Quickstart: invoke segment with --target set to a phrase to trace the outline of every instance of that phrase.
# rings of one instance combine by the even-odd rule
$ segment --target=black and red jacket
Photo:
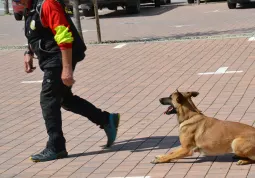
[[[25,17],[25,35],[28,39],[28,43],[31,47],[33,51],[37,56],[39,60],[39,64],[42,70],[48,67],[57,67],[62,66],[61,50],[72,48],[73,62],[79,62],[85,58],[86,45],[82,40],[69,15],[65,11],[65,3],[61,0],[33,0],[31,9]]]

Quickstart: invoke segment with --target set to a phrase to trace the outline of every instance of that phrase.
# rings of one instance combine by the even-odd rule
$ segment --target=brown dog
[[[255,128],[241,123],[228,121],[224,121],[216,119],[211,117],[207,117],[198,110],[191,99],[191,97],[195,97],[200,93],[196,92],[188,92],[182,93],[177,91],[166,98],[161,98],[160,101],[162,105],[170,105],[165,113],[168,115],[173,114],[177,114],[179,125],[179,135],[181,146],[180,148],[166,155],[162,155],[156,156],[155,160],[151,162],[155,164],[158,163],[163,163],[170,162],[171,160],[183,158],[191,155],[195,152],[203,153],[206,155],[214,156],[229,153],[233,153],[241,158],[237,163],[239,165],[249,164],[250,163],[255,162]]]

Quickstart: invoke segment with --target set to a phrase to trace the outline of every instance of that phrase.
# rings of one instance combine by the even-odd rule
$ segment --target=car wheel
[[[131,5],[127,5],[126,8],[126,12],[129,14],[136,14],[140,13],[140,0],[137,0],[136,3],[137,4]]]
[[[228,8],[231,9],[236,9],[236,5],[238,5],[236,3],[232,3],[228,1],[227,4],[228,4]]]
[[[167,0],[160,0],[161,5],[166,5],[167,4]]]
[[[160,7],[161,3],[161,0],[155,0],[155,7]]]
[[[194,3],[194,0],[188,0],[186,1],[190,4]]]
[[[18,13],[14,13],[14,17],[17,21],[21,21],[23,17],[23,15]]]
[[[83,15],[86,17],[90,17],[95,16],[94,8],[89,8],[91,9],[83,9]]]

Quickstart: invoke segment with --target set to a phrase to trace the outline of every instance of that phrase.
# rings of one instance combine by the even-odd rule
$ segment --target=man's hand
[[[61,77],[63,82],[66,86],[71,87],[75,82],[75,80],[73,78],[73,71],[72,66],[65,66],[67,67],[63,67],[62,73]]]
[[[34,70],[37,68],[33,66],[33,56],[30,54],[25,54],[24,59],[24,63],[25,71],[26,73],[30,73],[34,71]]]

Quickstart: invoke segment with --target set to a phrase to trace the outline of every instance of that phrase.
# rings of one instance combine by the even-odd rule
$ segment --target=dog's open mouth
[[[171,114],[171,112],[174,108],[171,106],[170,105],[164,113],[164,114],[168,114],[167,115]]]

